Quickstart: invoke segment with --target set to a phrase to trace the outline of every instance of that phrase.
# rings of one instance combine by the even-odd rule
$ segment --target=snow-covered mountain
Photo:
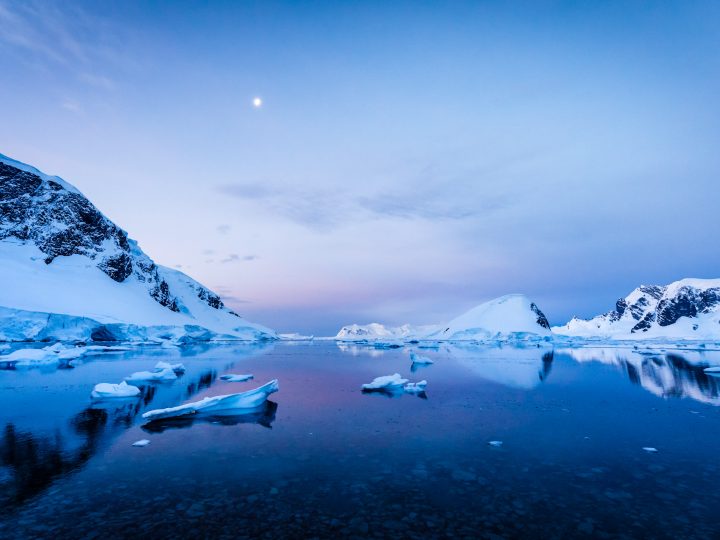
[[[122,340],[174,339],[187,340],[231,339],[242,340],[276,339],[273,331],[245,320],[224,306],[219,296],[181,272],[155,264],[125,232],[106,217],[77,189],[60,178],[46,175],[30,166],[0,155],[0,307],[0,341],[69,339]]]
[[[451,321],[440,330],[427,336],[431,339],[440,339],[453,341],[472,340],[482,340],[513,337],[519,338],[525,335],[542,336],[547,336],[551,334],[548,320],[537,305],[521,294],[509,294],[484,303],[472,309]]]
[[[618,300],[614,310],[587,320],[574,318],[565,325],[553,328],[554,333],[571,336],[622,339],[641,339],[664,338],[696,340],[713,339],[720,339],[720,279],[695,279],[690,278],[677,281],[665,286],[639,286],[626,297]]]
[[[416,327],[405,325],[398,327],[386,327],[375,322],[368,325],[352,325],[343,327],[334,338],[341,341],[370,341],[393,340],[409,341],[418,340],[443,341],[472,341],[517,340],[551,337],[549,322],[540,309],[523,294],[511,294],[481,304],[446,324]]]

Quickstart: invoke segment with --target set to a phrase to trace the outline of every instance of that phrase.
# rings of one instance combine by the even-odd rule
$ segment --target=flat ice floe
[[[227,374],[220,376],[220,379],[227,382],[244,382],[250,380],[254,378],[254,374]]]
[[[149,411],[143,414],[143,418],[149,421],[202,414],[213,415],[235,415],[240,414],[244,411],[251,411],[263,405],[269,395],[279,390],[278,381],[274,379],[262,386],[255,389],[240,393],[208,397],[198,401],[174,407]]]
[[[94,399],[101,399],[122,398],[137,397],[140,393],[140,388],[130,385],[129,385],[124,381],[119,384],[103,383],[96,384],[90,396]]]
[[[178,378],[172,368],[166,368],[156,371],[144,371],[136,372],[127,377],[124,378],[125,381],[130,382],[136,381],[139,382],[151,382],[172,381]]]

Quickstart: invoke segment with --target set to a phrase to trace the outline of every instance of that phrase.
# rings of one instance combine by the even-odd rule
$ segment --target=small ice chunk
[[[653,447],[643,447],[642,449],[647,452],[650,453],[657,453],[658,451],[658,449]]]
[[[166,368],[159,371],[146,371],[136,372],[127,377],[124,378],[125,381],[147,381],[151,382],[156,381],[169,381],[177,379],[177,376],[172,368]]]
[[[363,384],[362,389],[366,391],[373,391],[388,390],[386,391],[398,390],[410,381],[407,379],[402,378],[399,373],[394,373],[396,374],[385,376],[377,377],[370,383]]]
[[[187,371],[183,363],[172,364],[163,361],[159,361],[155,366],[155,371],[161,371],[167,369],[171,369],[177,374],[181,374]]]
[[[720,373],[720,366],[711,366],[713,367],[708,367],[703,370],[706,373]]]
[[[404,386],[404,390],[406,393],[417,394],[422,393],[426,391],[427,381],[423,380],[415,383],[409,383]]]
[[[132,444],[133,447],[144,447],[150,444],[150,441],[147,439],[142,439],[137,441]]]
[[[432,364],[435,362],[429,358],[428,357],[419,355],[414,352],[410,352],[410,358],[412,363],[419,364]]]
[[[244,382],[250,380],[254,378],[254,374],[227,374],[220,376],[220,379],[227,382]]]
[[[129,385],[124,381],[119,384],[103,383],[96,384],[90,396],[94,399],[121,398],[135,397],[140,394],[140,389],[134,386]]]
[[[503,441],[495,440],[491,441],[489,441],[488,444],[489,445],[493,447],[500,447],[503,445]]]

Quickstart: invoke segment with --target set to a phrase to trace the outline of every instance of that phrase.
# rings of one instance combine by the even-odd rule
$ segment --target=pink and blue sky
[[[71,181],[161,264],[178,267],[221,294],[242,315],[280,330],[330,334],[348,322],[439,323],[485,300],[513,291],[533,297],[553,323],[602,312],[640,283],[665,283],[684,277],[718,277],[717,206],[720,199],[720,4],[716,2],[212,2],[65,2],[0,0],[0,152]],[[263,107],[253,108],[255,96],[263,97]]]

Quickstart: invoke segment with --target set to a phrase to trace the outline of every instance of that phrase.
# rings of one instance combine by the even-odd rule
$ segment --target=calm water
[[[180,350],[149,349],[93,357],[73,369],[0,371],[0,538],[218,537],[308,537],[629,538],[720,538],[720,380],[706,375],[694,362],[720,363],[719,352],[658,352],[657,357],[619,349],[500,349],[445,347],[418,351],[436,362],[412,373],[407,350],[382,350],[317,342],[306,344],[281,343],[264,348],[229,346],[193,347]],[[146,410],[250,388],[278,377],[281,389],[264,410],[250,416],[144,427],[140,414]],[[152,368],[159,359],[184,363],[189,370],[175,382],[145,387],[142,399],[110,406],[92,406],[88,395],[96,382],[118,382],[129,373]],[[360,393],[360,384],[396,371],[413,380],[428,379],[427,399],[410,395],[394,398]],[[227,372],[255,374],[255,381],[228,384],[217,378]],[[130,446],[143,437],[152,441],[146,448]],[[486,444],[492,440],[504,441],[500,449]],[[644,452],[643,447],[657,447],[658,453]]]

